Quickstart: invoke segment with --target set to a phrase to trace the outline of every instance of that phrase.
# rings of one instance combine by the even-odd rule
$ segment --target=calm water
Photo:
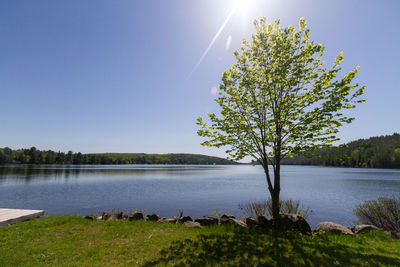
[[[266,198],[268,193],[264,174],[261,166],[181,166],[173,165],[153,166],[149,165],[77,166],[56,166],[0,166],[0,208],[13,208],[44,209],[47,215],[76,214],[84,215],[106,211],[117,210],[130,211],[135,208],[146,209],[146,213],[157,213],[163,216],[173,216],[178,214],[178,210],[183,210],[185,215],[198,216],[208,215],[217,209],[223,212],[243,216],[237,204]],[[322,221],[333,221],[347,225],[353,224],[356,219],[352,213],[356,205],[366,200],[375,199],[381,196],[398,196],[400,192],[400,170],[364,169],[336,168],[305,166],[282,166],[282,197],[299,200],[314,212],[308,220],[314,226]]]

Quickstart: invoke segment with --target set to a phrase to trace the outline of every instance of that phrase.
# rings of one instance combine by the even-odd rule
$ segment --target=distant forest
[[[361,139],[353,141],[341,146],[334,147],[327,149],[322,149],[315,152],[316,156],[308,157],[297,157],[285,159],[281,164],[292,165],[316,165],[329,166],[352,167],[381,168],[400,168],[400,133],[395,133],[392,135],[380,136],[367,139]]]
[[[22,149],[14,150],[7,148],[0,148],[0,164],[196,164],[194,165],[201,164],[207,165],[214,164],[237,164],[236,162],[221,158],[203,155],[193,154],[155,154],[133,153],[108,153],[90,154],[74,153],[70,150],[68,153],[60,152],[56,152],[49,150],[45,151],[41,151],[33,147],[29,149]]]
[[[238,164],[236,162],[217,157],[194,154],[155,154],[133,153],[109,153],[87,154],[68,152],[40,151],[35,148],[14,150],[7,148],[0,148],[0,164],[202,164],[206,165],[213,164]],[[303,157],[297,157],[285,159],[281,164],[292,165],[315,165],[328,166],[351,167],[382,168],[400,168],[400,133],[395,133],[392,135],[382,136],[356,140],[343,145],[334,147],[327,149],[322,149],[312,153],[317,156]]]

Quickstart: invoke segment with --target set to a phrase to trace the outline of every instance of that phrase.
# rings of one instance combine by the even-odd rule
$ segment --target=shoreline
[[[43,164],[38,164],[16,163],[11,163],[9,164],[0,164],[0,167],[26,166],[28,167],[35,166],[262,166],[258,164],[254,165],[250,163],[240,163],[218,164],[160,164],[162,163],[156,164],[133,164],[129,163],[125,164],[73,164],[65,163]],[[350,169],[358,169],[381,170],[400,170],[400,168],[382,168],[360,167],[334,166],[317,165],[305,164],[282,164],[281,166],[315,167],[327,168]]]

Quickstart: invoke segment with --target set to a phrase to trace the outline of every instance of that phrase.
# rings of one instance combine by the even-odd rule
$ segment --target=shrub
[[[239,204],[239,209],[243,211],[247,216],[257,217],[261,215],[265,215],[272,216],[272,201],[270,197],[267,201],[254,201],[247,203],[243,204]],[[296,201],[289,199],[287,200],[280,200],[280,213],[289,214],[298,214],[302,216],[307,219],[312,212],[309,208],[304,209],[300,202],[301,201]]]
[[[359,205],[354,211],[354,214],[359,218],[359,222],[366,224],[374,225],[382,229],[389,231],[400,232],[400,197],[396,198],[394,197],[388,198],[381,197],[376,200],[371,200]]]

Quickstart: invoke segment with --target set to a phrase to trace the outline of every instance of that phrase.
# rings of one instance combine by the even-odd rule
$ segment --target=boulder
[[[230,224],[229,220],[231,219],[235,219],[236,218],[232,215],[228,214],[223,214],[220,218],[219,222],[221,223],[219,224]]]
[[[230,214],[223,214],[221,217],[221,219],[231,219],[229,218],[235,219],[235,216],[234,216]]]
[[[135,212],[131,213],[128,217],[129,222],[130,221],[137,220],[143,220],[144,218],[143,214],[140,212]]]
[[[111,214],[113,215],[109,218],[107,219],[110,220],[116,221],[117,219],[116,215],[115,214]]]
[[[220,223],[223,224],[228,224],[237,226],[246,227],[247,227],[246,223],[240,220],[233,218],[226,219],[228,218],[226,218],[222,219],[221,217]]]
[[[123,215],[124,215],[122,211],[119,212],[118,211],[115,215],[115,218],[118,220],[122,220],[123,219]]]
[[[350,235],[354,235],[354,233],[348,228],[339,224],[331,222],[322,222],[312,231],[316,233],[316,234],[325,233],[344,234]]]
[[[91,215],[90,216],[86,216],[83,218],[90,220],[92,220],[93,221],[95,217]]]
[[[262,215],[257,217],[257,220],[260,226],[265,228],[269,228],[273,226],[273,221],[272,217],[264,215]]]
[[[310,225],[307,222],[303,217],[297,214],[281,214],[280,217],[280,226],[281,226],[283,230],[291,230],[299,232],[303,234],[308,234],[312,233]]]
[[[164,222],[169,218],[166,217],[162,217],[157,221],[160,222]]]
[[[243,221],[236,219],[230,218],[229,221],[229,223],[234,225],[243,227],[247,227],[247,224]]]
[[[352,229],[355,234],[358,234],[367,232],[371,230],[378,230],[379,228],[373,225],[361,224],[362,225],[357,225]]]
[[[207,216],[203,216],[202,218],[195,219],[195,223],[196,222],[200,223],[200,225],[205,226],[215,225],[218,224],[218,219],[214,217]]]
[[[148,215],[147,218],[146,216],[147,220],[152,221],[158,221],[160,218],[160,216],[156,214],[150,214],[152,215]]]
[[[229,221],[229,223],[236,226],[247,227],[247,224],[241,220],[236,219],[232,218],[230,218]]]
[[[260,224],[257,219],[252,217],[248,217],[247,219],[246,217],[246,225],[250,227],[259,226]]]
[[[178,219],[177,218],[177,217],[170,218],[164,217],[162,218],[161,218],[157,221],[161,222],[165,222],[176,223]]]
[[[192,221],[187,221],[183,223],[182,226],[186,227],[195,228],[201,228],[201,227],[200,223]]]
[[[178,223],[182,223],[182,224],[188,221],[193,221],[193,219],[189,216],[182,216],[184,217],[180,217],[178,221],[180,222]]]
[[[112,219],[112,214],[111,213],[103,212],[101,216],[102,218],[102,220],[107,220]]]

